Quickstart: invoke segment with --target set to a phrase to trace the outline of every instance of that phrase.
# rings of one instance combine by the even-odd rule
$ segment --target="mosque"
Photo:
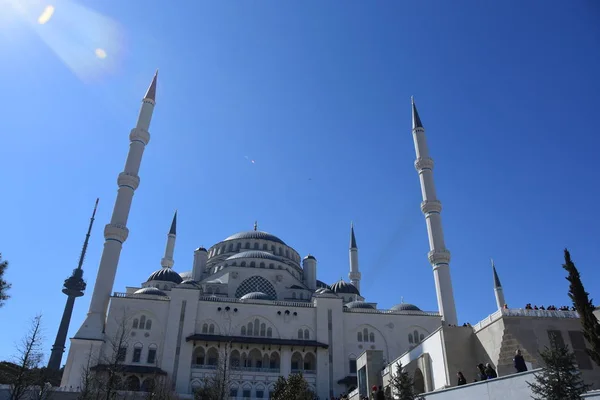
[[[140,182],[138,175],[144,150],[150,140],[149,128],[156,100],[157,78],[156,74],[143,99],[136,126],[129,132],[130,146],[124,169],[117,178],[118,191],[111,219],[104,229],[105,242],[87,317],[71,341],[61,385],[66,390],[79,390],[85,365],[100,372],[115,360],[122,364],[123,383],[129,391],[147,391],[159,377],[166,377],[180,397],[187,397],[210,376],[226,370],[230,399],[268,399],[279,376],[302,372],[312,390],[322,399],[353,391],[358,387],[357,360],[362,354],[377,354],[382,367],[401,357],[423,351],[425,341],[445,327],[456,327],[457,319],[449,267],[450,254],[445,245],[441,221],[441,204],[436,195],[433,177],[433,162],[429,155],[424,129],[413,100],[412,105],[413,136],[416,154],[415,166],[420,180],[423,198],[421,209],[425,217],[430,245],[429,261],[432,265],[439,311],[423,311],[413,304],[401,303],[389,309],[379,309],[376,302],[361,295],[358,245],[353,226],[350,227],[348,280],[326,283],[318,280],[317,258],[309,254],[303,257],[292,246],[276,235],[259,230],[255,223],[254,229],[233,234],[208,248],[198,247],[194,252],[193,265],[175,267],[174,256],[177,233],[177,213],[172,219],[160,268],[135,287],[128,287],[123,292],[112,292],[122,246],[129,234],[127,223],[134,193]],[[422,367],[424,391],[447,386],[441,379],[427,376],[427,368]],[[403,363],[412,363],[414,371],[422,357],[418,354]],[[504,302],[502,292],[496,288],[496,296],[500,309]]]

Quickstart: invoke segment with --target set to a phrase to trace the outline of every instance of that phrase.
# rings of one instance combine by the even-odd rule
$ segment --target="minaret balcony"
[[[423,158],[419,157],[420,158],[416,159],[414,164],[417,171],[421,172],[426,169],[431,170],[433,169],[434,163],[432,159],[428,157],[427,158]]]
[[[428,254],[428,258],[431,264],[435,266],[438,264],[449,264],[451,257],[450,251],[443,249],[445,250],[434,250],[429,252]]]
[[[114,240],[118,241],[122,243],[127,239],[129,231],[125,225],[117,224],[106,224],[104,231],[104,236],[106,240]]]
[[[440,213],[442,209],[442,205],[440,201],[436,200],[426,200],[421,203],[421,209],[424,214],[436,213]]]
[[[132,129],[130,133],[129,138],[131,142],[138,141],[140,141],[145,145],[149,144],[150,136],[149,132],[144,129],[137,127]]]
[[[130,187],[132,190],[136,190],[138,187],[140,182],[140,178],[136,175],[134,175],[130,173],[125,172],[121,172],[118,177],[118,178],[117,182],[119,187],[124,186]]]

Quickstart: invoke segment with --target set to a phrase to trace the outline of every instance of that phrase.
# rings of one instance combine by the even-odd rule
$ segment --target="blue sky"
[[[451,271],[460,322],[477,322],[495,311],[490,258],[494,257],[509,306],[566,304],[568,287],[561,264],[563,247],[568,246],[591,295],[599,298],[600,228],[593,204],[600,195],[598,158],[600,115],[600,26],[600,5],[591,1],[478,2],[420,1],[235,1],[189,2],[175,7],[167,2],[132,0],[54,1],[54,15],[42,26],[35,22],[47,4],[42,1],[25,2],[18,12],[12,0],[0,0],[0,147],[2,154],[0,212],[0,253],[11,263],[6,278],[13,283],[12,297],[0,311],[0,321],[9,321],[10,329],[1,329],[0,359],[8,358],[36,312],[44,315],[47,352],[52,345],[66,298],[61,292],[62,282],[75,269],[95,198],[101,199],[84,268],[89,290],[76,303],[70,335],[78,329],[88,308],[103,243],[102,231],[110,216],[116,194],[116,175],[122,170],[140,101],[156,67],[160,69],[156,110],[128,225],[131,231],[122,253],[114,291],[141,284],[159,265],[173,211],[180,210],[174,270],[190,270],[194,247],[209,246],[238,231],[249,230],[257,219],[261,229],[278,235],[302,254],[313,253],[318,260],[318,279],[331,283],[348,274],[349,221],[355,221],[364,296],[386,309],[403,299],[429,311],[437,308],[432,271],[426,257],[428,246],[411,134],[410,96],[414,94],[436,165],[435,174],[447,245],[452,253]],[[96,49],[104,50],[105,58],[95,56]]]

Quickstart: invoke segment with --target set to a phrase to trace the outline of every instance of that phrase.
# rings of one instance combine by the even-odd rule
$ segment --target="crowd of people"
[[[498,377],[497,373],[490,363],[485,364],[481,363],[476,366],[476,378],[472,381],[475,382],[483,381],[493,379]],[[513,359],[513,363],[516,373],[525,372],[528,370],[520,349],[516,349],[515,356]],[[457,386],[459,386],[467,384],[467,381],[463,373],[460,370],[457,374]]]
[[[576,311],[576,309],[573,305],[572,307],[566,306],[557,307],[553,305],[551,305],[546,308],[542,305],[538,307],[537,305],[532,306],[531,303],[527,303],[525,307],[526,310],[540,310],[561,311]]]

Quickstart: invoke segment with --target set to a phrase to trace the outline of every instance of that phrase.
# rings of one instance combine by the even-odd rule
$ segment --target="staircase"
[[[526,362],[531,363],[534,367],[538,364],[537,359],[530,354],[518,341],[514,336],[505,329],[504,330],[497,365],[497,371],[499,376],[503,376],[515,373],[516,372],[514,368],[513,360],[516,350],[519,349]]]

